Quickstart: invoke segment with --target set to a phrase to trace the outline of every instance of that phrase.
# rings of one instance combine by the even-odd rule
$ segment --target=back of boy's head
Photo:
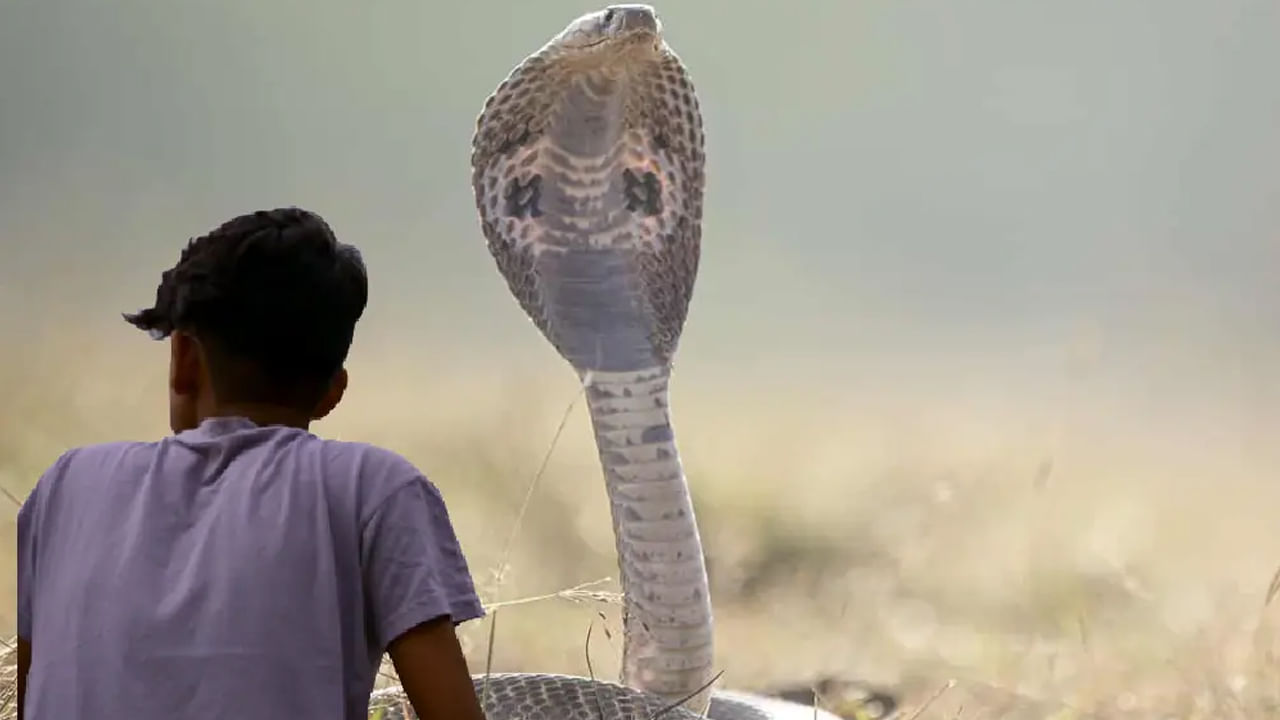
[[[154,306],[124,317],[129,322],[160,340],[178,329],[196,337],[204,350],[214,394],[220,402],[247,402],[283,405],[308,410],[318,403],[347,357],[355,326],[366,306],[368,289],[366,270],[358,249],[339,242],[325,221],[315,213],[292,207],[250,213],[230,220],[206,235],[190,240],[175,267],[162,273]]]

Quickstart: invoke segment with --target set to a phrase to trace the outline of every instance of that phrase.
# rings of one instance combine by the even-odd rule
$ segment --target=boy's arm
[[[39,513],[38,507],[45,480],[43,475],[19,508],[17,519],[17,669],[16,705],[18,720],[23,720],[25,709],[25,693],[31,661],[31,647],[33,598],[32,597],[35,577],[36,539],[36,526]],[[65,455],[53,467],[57,468],[63,461]],[[44,474],[52,473],[52,469]]]
[[[30,667],[31,651],[29,642],[19,635],[17,642],[17,720],[22,720],[24,716],[26,678]]]
[[[484,615],[443,501],[436,488],[420,476],[383,500],[368,520],[363,531],[362,562],[367,603],[377,641],[388,651],[413,709],[421,720],[483,720],[483,716],[454,627],[459,623]]]
[[[423,720],[485,720],[465,660],[456,636],[452,619],[448,616],[442,616],[416,626],[402,634],[390,644],[388,651],[405,692],[417,715]]]

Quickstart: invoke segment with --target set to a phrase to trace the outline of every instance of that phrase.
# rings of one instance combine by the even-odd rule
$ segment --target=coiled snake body
[[[580,17],[513,70],[487,100],[477,122],[472,151],[472,181],[484,239],[512,294],[540,331],[582,377],[611,506],[625,607],[622,684],[565,676],[517,673],[475,678],[489,720],[602,720],[647,718],[681,700],[683,705],[662,714],[671,720],[691,719],[706,710],[717,720],[776,720],[780,707],[814,719],[814,708],[754,696],[706,690],[713,673],[712,612],[702,549],[688,486],[675,444],[668,402],[668,378],[692,294],[699,260],[704,179],[704,137],[698,99],[683,63],[664,41],[657,13],[646,5],[616,5]]]

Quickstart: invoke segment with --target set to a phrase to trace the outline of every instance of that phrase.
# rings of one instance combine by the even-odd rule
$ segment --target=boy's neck
[[[308,430],[312,418],[307,414],[294,409],[275,405],[247,403],[228,403],[219,405],[211,410],[205,417],[244,417],[259,426],[285,426]]]

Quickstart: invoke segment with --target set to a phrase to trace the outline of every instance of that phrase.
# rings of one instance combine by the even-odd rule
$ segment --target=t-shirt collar
[[[242,416],[216,416],[205,418],[198,427],[188,432],[195,436],[208,438],[221,436],[244,430],[254,429],[258,427],[252,420]]]

